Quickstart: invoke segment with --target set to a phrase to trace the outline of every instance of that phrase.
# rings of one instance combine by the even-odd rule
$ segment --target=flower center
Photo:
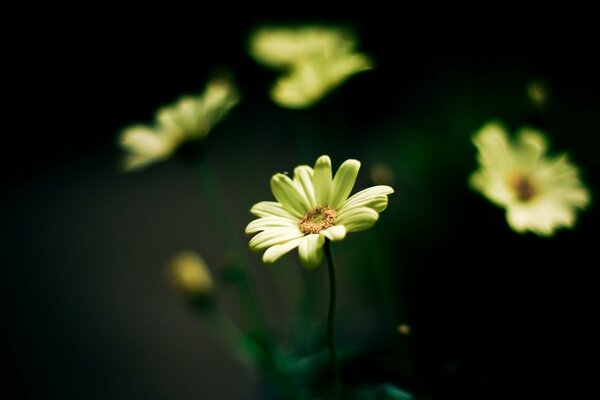
[[[334,225],[336,214],[335,210],[327,207],[318,207],[314,209],[309,211],[299,223],[299,227],[302,232],[306,234],[316,234],[323,230],[328,228]]]
[[[523,175],[520,174],[513,177],[510,181],[510,185],[515,192],[517,199],[521,201],[525,202],[530,200],[536,195],[537,191],[530,179]]]

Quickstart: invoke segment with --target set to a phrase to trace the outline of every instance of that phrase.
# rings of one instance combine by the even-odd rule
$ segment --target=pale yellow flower
[[[213,296],[214,292],[214,281],[211,273],[203,258],[195,252],[190,250],[183,250],[173,256],[169,262],[168,269],[169,275],[175,287],[185,295],[190,298],[209,298]]]
[[[504,128],[499,123],[488,123],[474,136],[473,141],[478,150],[478,158],[480,169],[473,173],[470,179],[471,186],[484,194],[489,200],[506,209],[506,218],[512,229],[518,232],[530,231],[542,236],[552,235],[557,228],[572,228],[576,219],[576,210],[583,208],[589,203],[589,192],[579,178],[578,169],[568,159],[566,155],[550,157],[545,155],[547,148],[547,141],[541,132],[528,128],[520,129],[515,140],[510,141]]]
[[[276,201],[265,201],[255,204],[250,212],[259,218],[251,222],[246,229],[247,234],[258,234],[250,240],[250,248],[254,251],[265,251],[263,258],[264,263],[272,263],[291,250],[298,247],[300,259],[306,268],[316,268],[322,263],[324,240],[338,241],[344,239],[348,232],[355,232],[369,228],[379,219],[379,213],[387,208],[389,194],[393,193],[393,188],[383,185],[371,187],[348,197],[352,191],[360,166],[360,161],[349,159],[341,165],[333,178],[330,158],[325,155],[317,160],[313,168],[304,164],[295,168],[293,178],[281,173],[275,174],[271,180],[271,189]]]
[[[270,67],[284,71],[283,75],[276,82],[271,90],[271,96],[274,101],[281,106],[291,108],[303,108],[311,106],[352,75],[372,68],[372,61],[364,54],[356,52],[356,40],[347,32],[340,29],[318,26],[305,26],[297,28],[264,28],[256,31],[252,36],[250,42],[250,52],[256,61]]]
[[[179,99],[175,104],[163,107],[157,111],[155,122],[153,126],[138,125],[125,129],[119,138],[119,144],[127,153],[122,163],[126,171],[144,168],[148,165],[170,157],[177,147],[186,141],[203,139],[213,127],[218,122],[238,103],[239,99],[236,89],[231,82],[220,77],[209,82],[203,94],[198,96],[185,96]]]

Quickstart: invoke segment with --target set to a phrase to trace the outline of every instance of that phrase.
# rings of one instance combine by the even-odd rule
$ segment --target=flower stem
[[[228,350],[240,361],[245,365],[250,366],[253,361],[262,366],[266,363],[264,355],[261,348],[253,339],[242,334],[237,326],[221,308],[217,307],[207,312],[199,310],[199,314],[202,318],[204,323],[216,340],[224,348]]]
[[[328,345],[330,353],[330,362],[335,388],[335,397],[338,398],[341,388],[341,378],[340,367],[337,358],[335,338],[335,319],[336,297],[336,284],[335,271],[332,254],[330,241],[327,239],[324,244],[324,248],[327,260],[329,279],[329,309],[328,314],[327,337]]]
[[[245,298],[244,302],[251,316],[255,325],[255,329],[259,335],[264,338],[267,336],[268,326],[262,304],[258,296],[255,285],[248,273],[246,268],[250,263],[245,248],[236,232],[236,227],[227,208],[224,196],[219,186],[216,178],[206,159],[202,159],[198,162],[196,170],[200,178],[202,187],[206,189],[205,193],[212,213],[215,215],[216,225],[222,239],[239,252],[244,261],[240,271],[242,275],[239,280],[240,292]]]

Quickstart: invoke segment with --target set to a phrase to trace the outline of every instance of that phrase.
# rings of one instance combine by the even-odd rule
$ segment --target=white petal
[[[122,161],[122,165],[123,171],[127,172],[135,170],[139,170],[144,168],[153,163],[160,161],[166,157],[156,157],[142,156],[135,154],[127,154]]]
[[[379,216],[377,212],[370,208],[366,207],[358,207],[347,211],[340,217],[336,219],[336,224],[341,225],[345,225],[348,232],[354,232],[366,229],[372,226],[377,220]]]
[[[154,129],[143,126],[135,126],[125,130],[119,138],[120,144],[122,147],[137,155],[149,157],[155,157],[164,155],[172,151],[173,145],[170,141],[165,141],[161,132]]]
[[[245,231],[246,234],[253,234],[265,230],[272,228],[291,227],[298,227],[298,222],[287,218],[270,216],[260,218],[253,221],[248,224]]]
[[[249,246],[252,251],[260,251],[277,244],[281,244],[290,240],[305,236],[297,227],[295,228],[286,227],[284,228],[273,228],[259,233],[250,240]]]
[[[321,264],[323,257],[323,251],[324,237],[318,234],[311,234],[306,236],[300,241],[299,246],[299,253],[300,259],[304,267],[308,269],[313,269],[317,267]]]
[[[295,168],[294,173],[294,181],[301,187],[303,192],[309,203],[311,209],[316,207],[316,203],[313,184],[313,180],[314,172],[312,168],[306,165],[302,165]]]
[[[308,201],[300,191],[296,184],[286,175],[279,173],[273,176],[271,180],[271,189],[274,196],[284,207],[286,209],[295,216],[299,218],[303,217],[310,208]]]
[[[347,231],[346,227],[343,225],[336,225],[328,228],[320,232],[319,234],[332,241],[338,241],[344,239],[346,235]]]
[[[481,166],[492,168],[502,174],[504,174],[513,168],[515,162],[506,131],[500,124],[492,122],[485,125],[480,129],[472,140],[478,149],[478,159]]]
[[[289,219],[293,221],[298,221],[296,217],[292,216],[280,203],[269,201],[263,201],[258,203],[257,203],[251,208],[250,212],[254,215],[260,217],[264,217],[275,216]]]
[[[349,159],[342,164],[337,171],[332,183],[332,187],[328,204],[335,209],[345,201],[352,190],[358,174],[361,165],[359,161],[351,159]]]
[[[528,128],[522,128],[517,134],[516,142],[518,143],[519,153],[519,161],[522,166],[527,168],[535,165],[544,155],[547,149],[548,144],[546,139],[542,133],[536,130]]]
[[[315,163],[314,172],[313,183],[315,194],[315,199],[318,206],[327,206],[332,185],[332,176],[331,161],[329,157],[323,154]]]
[[[263,256],[263,262],[268,263],[273,263],[285,254],[298,246],[300,242],[304,238],[297,238],[281,244],[272,246],[268,248],[265,252]]]
[[[338,214],[339,215],[352,208],[361,207],[369,207],[378,212],[383,211],[387,205],[387,201],[383,202],[382,198],[390,194],[394,192],[392,187],[384,185],[378,185],[363,190],[355,194],[346,200],[339,209]]]

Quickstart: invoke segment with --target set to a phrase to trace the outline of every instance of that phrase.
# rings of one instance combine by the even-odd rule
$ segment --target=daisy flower
[[[305,108],[314,104],[352,75],[372,68],[372,63],[366,55],[356,52],[356,40],[347,32],[341,29],[331,28],[320,26],[304,26],[297,28],[263,28],[256,31],[252,36],[250,42],[250,53],[257,62],[269,67],[282,70],[284,74],[276,82],[271,90],[271,97],[280,106],[290,108]]]
[[[170,157],[175,150],[185,141],[203,139],[210,131],[216,123],[220,121],[239,100],[237,92],[232,83],[227,80],[221,78],[210,81],[203,94],[198,96],[185,96],[179,99],[175,104],[166,106],[158,110],[153,126],[138,125],[125,129],[119,137],[119,144],[127,152],[122,165],[126,171],[144,168],[148,165]]]
[[[488,198],[492,202],[506,209],[506,218],[511,228],[519,233],[530,231],[541,236],[551,236],[559,227],[572,228],[576,219],[576,209],[584,208],[589,202],[589,192],[579,178],[577,167],[570,163],[566,155],[546,156],[547,142],[542,132],[527,128],[520,129],[515,140],[510,141],[504,128],[497,123],[488,123],[474,136],[473,141],[478,150],[479,169],[470,176],[470,185]]]
[[[371,187],[348,197],[352,190],[360,167],[360,162],[352,159],[347,160],[341,165],[333,178],[330,158],[324,154],[316,162],[314,168],[303,164],[295,168],[293,178],[281,173],[275,174],[271,179],[271,189],[276,201],[263,201],[256,204],[249,211],[259,218],[249,223],[246,229],[247,234],[258,234],[251,239],[249,245],[252,250],[257,252],[265,250],[263,257],[264,263],[272,263],[288,252],[297,247],[302,264],[307,268],[316,268],[321,264],[323,257],[323,247],[325,240],[338,241],[344,239],[347,233],[359,231],[369,228],[377,221],[380,212],[387,207],[389,194],[393,193],[393,188],[383,185]]]

